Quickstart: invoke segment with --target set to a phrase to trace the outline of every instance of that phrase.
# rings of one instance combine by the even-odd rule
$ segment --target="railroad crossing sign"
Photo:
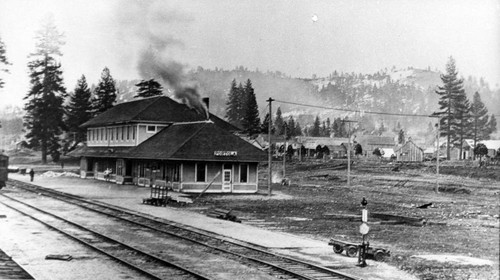
[[[363,222],[360,226],[359,229],[359,230],[362,235],[364,235],[368,234],[370,228],[369,227],[367,224]]]

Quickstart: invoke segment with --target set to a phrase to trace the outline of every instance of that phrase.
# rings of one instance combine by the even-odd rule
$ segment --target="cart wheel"
[[[343,247],[341,245],[335,244],[333,246],[333,251],[338,254],[341,254],[343,251]]]
[[[376,252],[375,252],[374,256],[374,260],[377,261],[383,261],[385,259],[386,255],[383,251],[378,251]]]
[[[358,248],[353,246],[349,246],[351,247],[348,247],[346,251],[346,255],[349,257],[354,257],[356,256],[358,252]]]

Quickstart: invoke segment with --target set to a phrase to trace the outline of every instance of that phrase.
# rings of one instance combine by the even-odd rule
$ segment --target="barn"
[[[257,171],[259,162],[266,159],[266,153],[231,132],[238,130],[224,121],[210,114],[209,120],[205,115],[163,96],[119,104],[83,125],[87,128],[87,144],[69,154],[80,158],[80,173],[82,178],[92,178],[100,180],[107,180],[120,184],[134,184],[142,186],[168,186],[180,192],[202,192],[208,184],[212,183],[207,192],[236,193],[253,193],[258,191],[258,175]]]
[[[396,155],[396,160],[402,162],[422,162],[424,158],[424,150],[418,146],[411,140],[409,140],[403,145],[396,149],[394,152]]]

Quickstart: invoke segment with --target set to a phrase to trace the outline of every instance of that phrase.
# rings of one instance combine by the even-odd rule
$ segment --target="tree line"
[[[52,17],[44,18],[40,29],[36,31],[35,51],[29,55],[28,69],[30,80],[30,88],[24,99],[26,113],[23,120],[23,124],[27,132],[26,137],[28,147],[41,151],[43,164],[47,162],[47,156],[51,156],[52,160],[56,162],[60,159],[61,153],[72,149],[79,143],[86,141],[86,129],[79,127],[85,122],[114,106],[118,93],[116,82],[113,78],[109,69],[105,67],[96,86],[89,87],[85,75],[79,78],[73,91],[69,93],[64,85],[62,66],[59,60],[62,55],[61,48],[64,44],[64,35],[57,28]],[[138,87],[136,97],[148,97],[162,94],[162,89],[160,84],[153,80],[143,80],[135,85]],[[5,46],[0,39],[0,64],[9,65],[6,55]],[[4,83],[0,78],[0,88]],[[7,71],[1,67],[0,70]]]

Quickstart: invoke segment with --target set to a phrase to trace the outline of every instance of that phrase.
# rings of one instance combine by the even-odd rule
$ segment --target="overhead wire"
[[[339,108],[325,106],[300,103],[293,102],[280,100],[275,99],[274,101],[286,104],[296,105],[300,106],[316,108],[331,110],[341,111],[346,112],[351,112],[367,114],[374,114],[381,115],[396,116],[417,117],[440,118],[437,116],[418,114],[414,114],[394,113],[380,112],[365,110],[358,110]]]

